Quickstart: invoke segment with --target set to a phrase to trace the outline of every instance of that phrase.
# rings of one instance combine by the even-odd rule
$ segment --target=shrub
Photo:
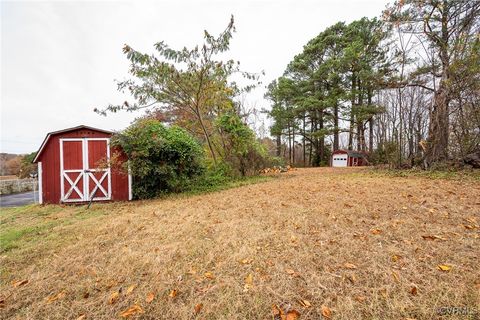
[[[395,142],[391,141],[390,142],[386,142],[378,146],[369,156],[369,162],[374,165],[388,164],[390,168],[396,168],[400,166],[399,159],[398,146]]]
[[[239,174],[243,176],[256,174],[261,169],[265,167],[269,158],[268,153],[262,144],[256,139],[255,134],[247,125],[243,123],[239,116],[233,112],[227,112],[218,117],[215,124],[220,133],[224,152],[223,159],[231,168],[234,174]]]
[[[141,199],[154,197],[166,192],[180,192],[188,189],[193,180],[203,173],[204,169],[203,162],[203,150],[199,143],[183,129],[175,126],[167,127],[157,120],[153,119],[139,119],[126,129],[113,137],[112,144],[120,147],[128,157],[128,161],[133,179],[133,197]]]
[[[214,190],[219,187],[226,184],[234,179],[232,177],[232,170],[230,166],[223,162],[219,162],[216,166],[212,166],[206,169],[205,172],[194,181],[191,186],[190,191],[207,191]]]

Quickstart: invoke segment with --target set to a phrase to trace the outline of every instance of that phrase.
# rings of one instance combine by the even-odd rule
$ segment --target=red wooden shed
[[[334,167],[360,166],[368,165],[367,164],[366,153],[362,152],[350,150],[335,150],[332,154],[331,166]]]
[[[131,176],[119,170],[112,170],[110,163],[110,157],[114,152],[119,154],[120,161],[126,161],[126,157],[121,151],[113,149],[110,145],[110,139],[113,132],[83,125],[75,127],[48,133],[41,146],[33,162],[38,164],[39,198],[39,203],[79,203],[93,201],[121,201],[131,200],[132,196],[131,181]]]

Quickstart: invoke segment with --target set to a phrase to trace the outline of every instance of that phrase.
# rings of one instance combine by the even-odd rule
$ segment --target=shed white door
[[[333,154],[332,165],[334,167],[347,167],[347,163],[348,155],[346,154],[335,154],[334,156]]]
[[[61,191],[61,202],[75,202],[109,200],[111,199],[111,174],[109,162],[110,157],[109,142],[109,138],[65,138],[60,140]]]

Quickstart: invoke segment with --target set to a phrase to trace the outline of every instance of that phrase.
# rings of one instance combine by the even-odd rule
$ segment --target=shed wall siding
[[[60,154],[60,138],[109,138],[112,136],[107,133],[94,131],[94,130],[79,129],[75,131],[52,135],[44,147],[44,149],[38,160],[42,162],[42,179],[43,203],[57,204],[60,203],[61,197]],[[128,174],[124,173],[119,170],[112,169],[111,179],[112,195],[112,200],[121,201],[128,201]],[[126,157],[120,150],[111,150],[121,154],[120,159],[125,162]]]

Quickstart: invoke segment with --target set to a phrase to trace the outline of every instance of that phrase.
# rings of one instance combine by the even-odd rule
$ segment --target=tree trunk
[[[351,96],[352,94],[351,101],[350,124],[349,129],[348,150],[353,150],[353,143],[354,125],[355,119],[354,115],[355,109],[355,86],[356,80],[355,75],[352,71],[351,90]]]
[[[370,118],[368,119],[369,127],[369,147],[368,149],[371,154],[373,151],[373,120],[374,114],[371,114]],[[368,89],[367,96],[367,102],[369,107],[371,107],[372,103],[372,94],[371,89]],[[365,140],[364,143],[366,143]]]
[[[199,120],[199,122],[203,131],[205,139],[206,139],[208,147],[213,159],[215,166],[217,165],[217,161],[215,153],[208,133],[205,126],[201,115],[200,110],[199,111],[197,107],[197,111],[196,113]]]
[[[289,165],[293,164],[291,163],[292,155],[291,138],[291,130],[290,123],[288,123],[288,143],[289,153],[288,151],[289,159],[288,158]]]
[[[333,148],[334,150],[338,150],[339,148],[339,118],[338,120],[339,108],[337,102],[334,107],[334,133]]]
[[[281,136],[279,133],[276,137],[276,156],[279,157],[281,156]]]
[[[369,120],[369,152],[372,153],[373,151],[373,142],[374,128],[373,130],[374,124],[374,116],[372,115]]]
[[[315,113],[315,118],[314,129],[313,131],[315,135],[315,137],[312,137],[312,141],[314,142],[315,150],[315,158],[314,156],[313,166],[319,166],[319,139],[317,135],[318,127],[319,123],[318,110],[315,110],[314,115]]]
[[[445,7],[442,13],[442,26],[441,39],[442,45],[440,49],[439,55],[442,67],[442,76],[440,81],[438,90],[435,92],[433,106],[430,118],[429,129],[427,140],[427,149],[424,160],[425,166],[430,167],[433,163],[448,160],[449,120],[449,112],[450,92],[449,88],[450,76],[450,63],[448,51],[448,41],[449,37],[448,24],[448,11]],[[442,4],[447,5],[446,0]]]
[[[321,136],[319,139],[319,144],[318,148],[319,166],[323,160],[324,156],[325,137],[323,136],[323,132]],[[323,114],[323,110],[320,110],[319,121],[319,127],[320,131],[323,131],[324,125]]]
[[[292,127],[292,149],[293,147],[292,156],[292,161],[291,165],[295,166],[295,128],[293,124]]]
[[[364,137],[363,139],[364,132],[363,119],[359,119],[357,114],[357,120],[356,118],[357,124],[357,150],[364,150]],[[363,93],[360,88],[361,88],[360,78],[359,80],[358,78],[358,87],[359,91],[358,100],[358,105],[363,108]]]
[[[303,120],[303,167],[306,167],[306,141],[305,137],[306,131],[305,133],[306,123],[306,115],[304,111]]]
[[[313,133],[315,129],[315,120],[313,114],[313,112],[310,112],[311,116],[310,136],[309,155],[309,166],[313,166],[313,160],[312,162],[313,154],[314,142]]]
[[[448,145],[449,123],[449,95],[447,86],[448,76],[445,74],[440,82],[439,89],[435,94],[432,112],[430,117],[429,130],[427,141],[427,150],[425,156],[425,162],[427,167],[430,167],[433,163],[447,160],[448,156]]]

